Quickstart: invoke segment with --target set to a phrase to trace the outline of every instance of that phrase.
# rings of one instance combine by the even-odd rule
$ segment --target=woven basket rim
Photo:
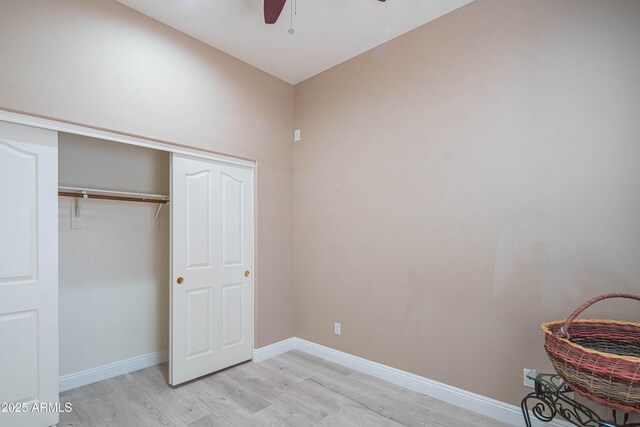
[[[562,337],[556,336],[549,330],[549,326],[560,325],[564,325],[565,320],[558,320],[541,324],[541,328],[546,335],[552,336],[577,349],[584,352],[598,355],[613,359],[617,359],[640,364],[640,357],[627,356],[623,356],[591,349],[582,346],[574,343],[567,339]],[[602,323],[622,325],[633,326],[640,328],[640,323],[636,323],[632,322],[611,320],[597,319],[577,319],[572,322],[575,323]]]

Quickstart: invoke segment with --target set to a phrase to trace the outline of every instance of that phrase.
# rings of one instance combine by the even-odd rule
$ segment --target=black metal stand
[[[521,406],[526,426],[532,427],[530,413],[533,413],[534,417],[543,422],[550,422],[556,417],[563,419],[576,426],[587,427],[640,427],[640,423],[629,423],[629,413],[619,416],[614,409],[611,421],[604,420],[591,410],[575,400],[572,396],[573,392],[558,375],[546,374],[538,374],[531,378],[535,384],[535,391],[527,395],[521,402]]]

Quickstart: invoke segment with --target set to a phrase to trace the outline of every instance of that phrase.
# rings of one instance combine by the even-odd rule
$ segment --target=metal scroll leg
[[[529,397],[535,397],[535,393],[531,393],[524,398],[521,403],[521,408],[523,415],[526,427],[532,427],[527,401]]]
[[[539,420],[546,423],[550,422],[555,418],[557,411],[554,404],[543,394],[534,392],[529,394],[522,400],[521,407],[526,426],[527,427],[532,427],[529,409],[530,409],[534,416]],[[535,403],[532,408],[529,408],[529,400],[533,400]]]

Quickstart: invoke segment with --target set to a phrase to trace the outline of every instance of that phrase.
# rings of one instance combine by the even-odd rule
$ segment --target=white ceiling
[[[374,0],[297,0],[297,13],[293,18],[294,35],[287,33],[291,25],[291,10],[294,0],[288,0],[278,22],[273,25],[265,25],[263,19],[263,0],[116,0],[119,2],[263,70],[290,83],[295,84],[443,15],[468,3],[473,0],[388,0],[384,3]]]

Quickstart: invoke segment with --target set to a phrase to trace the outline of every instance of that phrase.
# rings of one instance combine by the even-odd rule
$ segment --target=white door
[[[188,157],[174,154],[172,158],[172,191],[171,196],[172,230],[171,338],[170,367],[170,383],[175,385],[251,359],[253,346],[253,261],[254,255],[253,168]]]
[[[57,132],[4,122],[0,122],[0,406],[0,427],[42,427],[58,423],[58,411],[40,410],[42,404],[56,404],[58,400],[58,267]],[[18,409],[26,412],[14,412]]]

